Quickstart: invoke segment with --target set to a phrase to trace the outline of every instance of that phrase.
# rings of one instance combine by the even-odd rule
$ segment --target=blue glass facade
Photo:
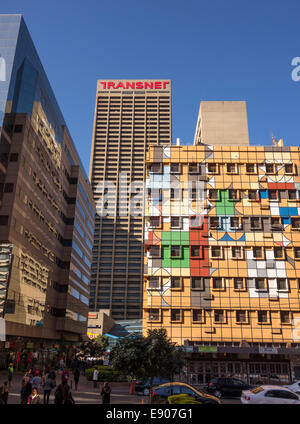
[[[26,113],[31,117],[34,110],[34,104],[38,103],[42,109],[49,124],[55,135],[55,141],[62,144],[64,128],[66,130],[66,124],[46,74],[40,60],[22,15],[0,15],[0,128],[2,126],[5,113]],[[68,157],[71,164],[79,162],[85,178],[87,177],[78,155],[75,161],[68,151]]]

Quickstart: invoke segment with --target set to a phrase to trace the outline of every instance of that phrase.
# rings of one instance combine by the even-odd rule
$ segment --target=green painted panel
[[[233,215],[234,217],[235,213],[234,202],[230,201],[229,198],[229,190],[219,190],[219,195],[220,201],[216,203],[216,207],[217,215],[223,215],[228,216]]]
[[[185,268],[189,268],[190,266],[190,252],[189,245],[185,246],[182,246],[181,254],[181,258],[171,258],[171,246],[164,245],[163,247],[162,245],[162,268],[181,268],[179,267]]]
[[[189,245],[189,231],[165,231],[163,232],[162,233],[162,244],[167,245],[171,245],[169,244],[176,245]]]

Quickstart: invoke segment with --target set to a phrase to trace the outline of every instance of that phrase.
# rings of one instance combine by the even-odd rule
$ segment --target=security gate
[[[288,363],[284,362],[259,362],[233,361],[229,362],[223,361],[193,361],[188,364],[187,375],[187,379],[190,384],[199,385],[206,385],[212,378],[221,377],[227,377],[234,376],[250,383],[258,383],[265,384],[269,383],[276,384],[288,383],[290,379],[290,367]]]

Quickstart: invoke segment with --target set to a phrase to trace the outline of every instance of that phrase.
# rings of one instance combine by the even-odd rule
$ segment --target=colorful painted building
[[[184,347],[189,354],[190,366],[186,371],[193,383],[206,383],[211,377],[232,374],[250,379],[259,377],[271,382],[272,376],[286,382],[299,372],[298,354],[300,345],[300,205],[300,152],[298,147],[197,145],[193,146],[152,146],[147,153],[145,244],[145,260],[143,312],[144,332],[148,329],[164,327],[173,341]],[[291,360],[295,367],[290,368]]]

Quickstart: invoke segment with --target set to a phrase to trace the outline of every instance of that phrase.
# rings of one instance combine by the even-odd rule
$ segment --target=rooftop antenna
[[[176,138],[176,146],[180,146],[180,138]]]

